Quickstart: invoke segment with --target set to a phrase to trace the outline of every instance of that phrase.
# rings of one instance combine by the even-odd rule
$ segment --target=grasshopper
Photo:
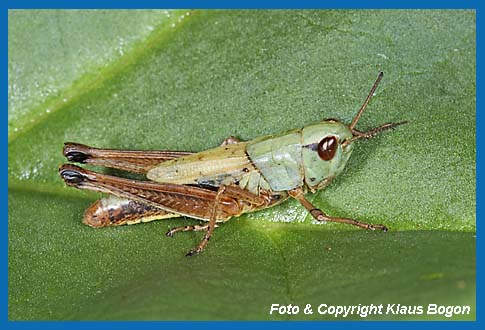
[[[102,149],[75,143],[65,143],[63,153],[68,161],[101,166],[144,174],[148,180],[134,180],[98,173],[70,164],[64,164],[59,169],[60,175],[68,186],[111,194],[111,197],[98,200],[86,210],[83,222],[92,227],[114,226],[182,216],[203,220],[207,223],[176,227],[166,232],[171,238],[176,232],[205,231],[205,235],[197,247],[185,254],[191,256],[204,250],[218,224],[245,213],[271,207],[290,198],[298,200],[318,222],[328,221],[349,224],[365,229],[387,231],[387,227],[380,224],[375,225],[348,218],[329,216],[306,199],[304,194],[325,188],[343,169],[351,154],[354,142],[374,136],[381,132],[395,127],[406,122],[387,123],[365,132],[355,129],[356,124],[367,106],[383,76],[381,71],[365,101],[349,125],[330,119],[279,134],[260,137],[250,141],[241,141],[232,136],[224,140],[221,146],[197,153],[174,151],[145,151]]]

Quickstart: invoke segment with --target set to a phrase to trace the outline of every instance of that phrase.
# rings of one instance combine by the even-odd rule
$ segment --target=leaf
[[[21,11],[9,13],[9,319],[335,319],[317,312],[319,305],[397,304],[426,306],[422,315],[370,315],[375,319],[449,319],[442,315],[426,315],[428,304],[471,305],[471,315],[455,315],[452,319],[475,319],[475,12],[466,11],[275,11],[169,11],[120,11]],[[195,259],[182,256],[202,239],[200,233],[184,233],[171,240],[162,235],[170,227],[194,223],[192,219],[174,219],[140,225],[94,230],[81,224],[82,211],[101,195],[66,188],[56,170],[64,161],[60,150],[66,140],[102,147],[130,149],[166,149],[200,151],[217,145],[230,134],[247,139],[303,126],[330,116],[349,123],[363,101],[379,70],[385,71],[384,79],[357,127],[364,130],[386,122],[408,120],[408,124],[357,145],[345,171],[329,187],[309,198],[330,214],[390,225],[391,231],[385,234],[360,231],[340,224],[313,225],[305,211],[294,200],[271,209],[239,217],[218,228],[207,250]],[[313,305],[313,315],[269,315],[271,304]],[[33,92],[36,83],[57,90],[48,96]],[[118,39],[130,40],[123,54],[117,53]],[[53,49],[67,54],[59,62]],[[35,64],[58,68],[52,73]],[[92,48],[92,53],[83,58],[84,47]],[[34,17],[38,25],[25,24]],[[97,40],[107,41],[99,49]],[[362,319],[357,314],[346,319]]]

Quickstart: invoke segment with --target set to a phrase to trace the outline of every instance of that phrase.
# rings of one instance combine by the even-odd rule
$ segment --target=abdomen
[[[228,185],[232,185],[238,182],[247,174],[256,170],[249,159],[246,153],[247,142],[239,143],[215,148],[187,156],[164,162],[152,169],[147,174],[147,178],[154,181],[164,183],[205,185],[207,186],[218,187],[223,184]]]

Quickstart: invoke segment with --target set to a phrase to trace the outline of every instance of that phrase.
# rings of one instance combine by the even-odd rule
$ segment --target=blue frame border
[[[1,274],[2,284],[1,289],[2,295],[1,304],[5,314],[0,323],[1,328],[35,328],[58,329],[68,327],[80,328],[91,327],[106,327],[120,329],[136,328],[141,329],[177,328],[194,327],[212,330],[222,328],[245,329],[249,327],[286,329],[292,327],[313,329],[357,328],[373,329],[392,328],[430,328],[449,329],[478,328],[483,325],[482,316],[482,288],[477,280],[477,322],[399,321],[371,321],[367,322],[352,321],[326,322],[322,321],[310,322],[299,321],[295,322],[185,322],[63,322],[40,322],[8,321],[8,156],[8,50],[6,45],[1,54],[3,64],[2,73],[4,116],[4,128],[2,143],[2,184],[1,189],[3,205],[3,219],[4,247],[1,251],[4,268]],[[129,1],[95,0],[73,1],[51,0],[44,1],[22,0],[6,0],[1,3],[2,8],[0,16],[3,28],[2,43],[8,45],[8,9],[51,9],[131,8],[225,8],[229,9],[236,8],[277,8],[300,9],[311,8],[344,9],[353,8],[374,9],[475,9],[477,22],[477,89],[477,109],[481,109],[483,99],[480,94],[480,82],[484,74],[479,60],[482,49],[481,38],[483,34],[482,12],[479,0],[407,0],[386,1],[382,0],[368,1],[346,0],[340,1],[330,0],[323,3],[317,0],[281,1],[241,1],[207,0],[203,2],[190,0],[151,1],[147,0]],[[481,218],[483,212],[480,206],[485,199],[482,192],[480,159],[482,155],[480,143],[483,134],[480,125],[485,119],[485,115],[480,111],[476,111],[477,128],[476,133],[476,163],[477,177],[476,184],[477,218]],[[480,240],[477,240],[477,279],[483,273],[480,261],[483,247]],[[477,220],[477,232],[481,225]]]
[[[15,9],[56,8],[64,9],[115,8],[119,9],[130,8],[144,9],[159,8],[167,9],[196,8],[210,8],[239,9],[244,8],[248,9],[265,8],[285,8],[304,9],[309,8],[342,9],[359,8],[370,9],[374,8],[379,9],[438,9],[442,8],[451,9],[477,9],[479,2],[478,0],[422,0],[424,1],[410,0],[406,1],[400,0],[391,1],[387,0],[360,1],[354,0],[328,0],[324,2],[316,0],[302,0],[298,1],[290,0],[277,1],[273,0],[267,0],[257,1],[253,0],[239,1],[215,0],[207,0],[202,2],[195,0],[167,0],[163,1],[143,0],[135,1],[123,0],[119,1],[107,0],[87,0],[83,1],[75,0],[66,1],[58,0],[46,0],[39,2],[28,0],[6,0],[3,5],[7,8]]]

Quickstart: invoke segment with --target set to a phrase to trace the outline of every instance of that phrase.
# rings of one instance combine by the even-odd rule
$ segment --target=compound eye
[[[328,136],[321,140],[319,144],[317,149],[319,157],[323,160],[328,161],[332,159],[334,157],[338,147],[338,142],[336,137],[334,136]]]

